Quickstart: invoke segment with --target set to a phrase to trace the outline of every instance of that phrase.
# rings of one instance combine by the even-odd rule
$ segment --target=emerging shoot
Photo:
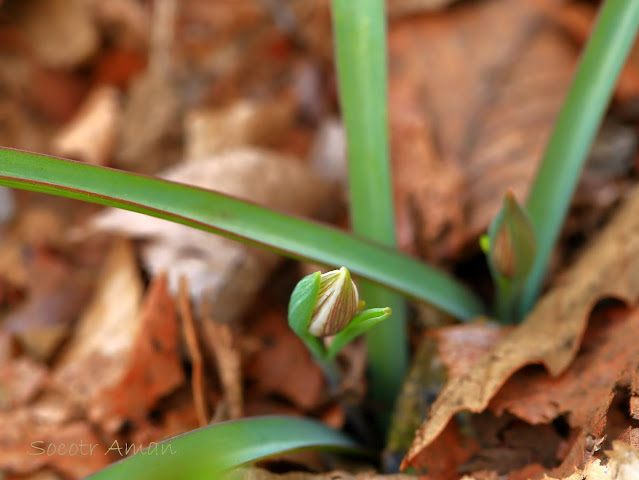
[[[500,321],[504,323],[517,323],[520,319],[519,307],[523,288],[533,265],[536,253],[536,242],[534,229],[528,215],[518,203],[512,192],[508,191],[505,196],[501,210],[490,225],[488,235],[480,238],[480,246],[487,256],[491,274],[496,285],[497,305],[497,313]]]

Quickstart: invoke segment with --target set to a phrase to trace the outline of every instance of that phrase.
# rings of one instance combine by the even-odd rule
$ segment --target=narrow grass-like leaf
[[[47,193],[135,211],[219,234],[248,243],[264,247],[287,256],[336,267],[346,266],[355,274],[394,289],[410,297],[430,303],[461,319],[469,319],[483,312],[483,305],[469,290],[448,275],[391,249],[324,225],[278,212],[216,192],[158,179],[48,156],[4,148],[0,148],[0,185]]]
[[[153,445],[138,454],[115,463],[87,478],[87,480],[118,480],[122,479],[151,480],[168,480],[181,479],[185,480],[218,479],[231,469],[271,456],[288,452],[309,449],[330,449],[362,454],[363,450],[354,442],[344,435],[316,421],[308,419],[279,416],[272,417],[259,417],[221,423],[198,429]],[[127,445],[114,443],[108,446],[111,451],[122,455],[126,453]]]
[[[333,0],[332,5],[341,109],[346,128],[348,143],[350,202],[352,227],[355,232],[390,247],[396,247],[396,239],[389,153],[387,102],[386,18],[384,0]],[[380,405],[382,414],[389,412],[400,390],[408,363],[408,348],[404,300],[381,287],[367,282],[360,282],[361,297],[370,305],[376,307],[390,307],[394,313],[392,321],[381,323],[367,332],[371,393],[374,401]],[[390,420],[380,417],[382,426]]]
[[[584,163],[607,106],[620,71],[636,36],[639,25],[639,0],[606,0],[584,52],[568,94],[553,131],[526,205],[537,235],[538,250],[534,265],[524,291],[522,313],[526,313],[534,304],[541,288],[550,257],[566,215]]]

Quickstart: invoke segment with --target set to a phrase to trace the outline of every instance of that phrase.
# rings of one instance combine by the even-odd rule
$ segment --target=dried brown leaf
[[[142,293],[142,281],[138,270],[132,245],[126,240],[117,240],[112,247],[103,267],[94,298],[80,319],[74,334],[55,368],[54,381],[78,401],[86,405],[104,388],[115,384],[120,380],[126,369],[128,357],[140,332],[142,319],[139,315]]]
[[[69,68],[75,66],[89,58],[98,47],[99,39],[98,31],[86,3],[81,0],[36,0],[29,2],[16,2],[11,5],[18,10],[12,13],[12,17],[26,37],[36,58],[46,66]]]
[[[248,146],[268,146],[276,142],[286,131],[292,127],[296,104],[295,99],[290,95],[286,95],[261,102],[245,100],[240,100],[223,109],[197,109],[188,113],[185,118],[185,154],[187,158],[192,159],[207,157],[229,149]]]
[[[0,361],[0,410],[7,410],[27,403],[33,399],[41,390],[45,384],[46,378],[48,374],[47,368],[43,365],[35,362],[27,357],[20,357],[15,359],[4,362]]]
[[[110,159],[116,136],[116,131],[120,118],[119,93],[115,87],[107,86],[100,86],[93,90],[88,96],[73,118],[53,139],[53,149],[60,155],[85,161],[95,165],[106,165]]]
[[[492,351],[485,355],[468,371],[450,379],[433,405],[428,417],[417,434],[403,465],[408,466],[440,433],[454,414],[463,410],[479,412],[486,408],[490,400],[514,372],[528,364],[543,363],[553,377],[564,371],[573,359],[581,342],[591,309],[600,298],[615,297],[631,303],[635,301],[639,292],[639,269],[632,264],[639,256],[639,192],[637,188],[603,232],[557,283],[554,289],[544,296],[522,324],[500,340]]]
[[[114,430],[126,420],[142,420],[159,400],[184,382],[184,374],[182,370],[179,352],[179,334],[176,307],[168,292],[166,276],[161,274],[153,280],[144,299],[139,316],[139,328],[130,351],[126,353],[124,370],[116,383],[104,387],[92,401],[89,412],[89,418],[94,422],[102,424],[106,430]]]
[[[504,192],[510,187],[520,199],[525,197],[571,77],[576,60],[576,49],[546,18],[535,0],[497,0],[485,2],[467,2],[443,12],[420,16],[391,24],[389,32],[390,78],[390,114],[392,149],[396,184],[398,226],[403,247],[412,242],[421,255],[438,260],[454,257],[464,243],[482,233],[498,210]]]
[[[322,372],[312,358],[304,345],[288,326],[283,314],[272,311],[264,314],[252,321],[248,327],[246,334],[247,338],[257,337],[260,343],[259,348],[252,356],[245,368],[245,374],[247,378],[254,381],[256,389],[266,394],[277,393],[285,397],[304,410],[309,410],[316,406],[322,401],[324,392],[324,382]]]

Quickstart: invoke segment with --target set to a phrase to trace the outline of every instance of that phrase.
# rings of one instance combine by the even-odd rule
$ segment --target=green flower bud
[[[533,226],[526,212],[520,207],[511,191],[505,195],[502,208],[493,221],[489,230],[489,247],[488,258],[494,272],[507,279],[522,280],[527,276],[532,267],[536,252],[536,241]]]
[[[344,329],[350,322],[357,312],[359,303],[359,294],[347,268],[343,267],[338,270],[331,271],[321,275],[317,272],[302,279],[297,285],[291,296],[289,307],[289,323],[292,329],[300,336],[308,336],[321,337],[333,335]]]
[[[289,326],[303,341],[320,364],[324,366],[327,372],[333,372],[336,367],[331,363],[344,345],[351,341],[391,315],[391,308],[374,308],[359,312],[360,303],[358,290],[346,268],[342,268],[323,274],[316,272],[305,277],[298,282],[290,298],[288,316]],[[334,336],[328,350],[323,340],[319,337]]]
[[[346,267],[342,267],[338,270],[334,270],[321,275],[320,286],[315,306],[308,327],[309,334],[319,337],[330,336],[342,331],[350,322],[357,312],[359,304],[359,294],[356,286],[351,278],[350,273]]]

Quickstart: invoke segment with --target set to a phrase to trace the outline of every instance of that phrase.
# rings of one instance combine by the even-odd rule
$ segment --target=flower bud
[[[338,270],[331,271],[321,275],[319,291],[317,295],[317,299],[308,327],[309,334],[319,337],[334,335],[344,329],[350,322],[357,312],[359,303],[359,296],[357,288],[351,277],[347,268],[343,267]]]
[[[492,268],[496,273],[506,278],[520,280],[526,276],[532,267],[536,251],[536,241],[533,226],[527,214],[518,204],[512,192],[508,191],[505,196],[502,209],[492,223],[489,232],[490,241],[488,257]]]

